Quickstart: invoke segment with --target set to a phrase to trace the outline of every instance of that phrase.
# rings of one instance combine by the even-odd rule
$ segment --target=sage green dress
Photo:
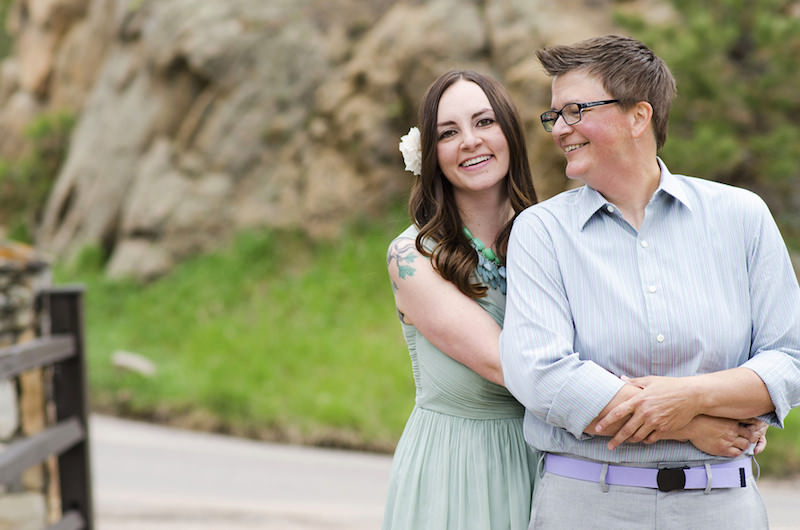
[[[382,530],[466,529],[485,530],[524,530],[528,527],[537,456],[524,441],[522,426],[524,409],[504,387],[490,382],[437,349],[412,325],[401,324],[409,350],[416,389],[415,404],[394,454]],[[487,296],[476,301],[502,326],[506,298],[499,290],[490,289]],[[414,239],[418,231],[413,225],[397,237]]]

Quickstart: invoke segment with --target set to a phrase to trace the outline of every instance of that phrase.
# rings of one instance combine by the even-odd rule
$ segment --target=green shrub
[[[31,121],[24,133],[30,144],[28,150],[15,160],[0,160],[0,198],[4,205],[3,212],[6,218],[0,218],[0,222],[6,222],[9,226],[9,236],[13,239],[30,242],[35,228],[41,218],[46,201],[61,165],[66,157],[70,135],[75,122],[74,114],[65,112],[55,112],[41,115]]]
[[[7,18],[10,10],[15,0],[0,0],[0,60],[6,58],[11,52],[13,45],[13,40],[6,30],[7,26]]]
[[[797,58],[800,54],[800,17],[791,11],[795,2],[772,0],[711,0],[704,2],[689,0],[671,0],[678,18],[659,25],[647,25],[640,19],[618,15],[617,20],[654,50],[666,61],[676,78],[679,94],[673,106],[669,127],[669,139],[663,151],[665,159],[680,172],[750,187],[767,186],[779,188],[800,176],[800,159],[796,153],[800,132],[800,100],[796,93],[800,78]]]

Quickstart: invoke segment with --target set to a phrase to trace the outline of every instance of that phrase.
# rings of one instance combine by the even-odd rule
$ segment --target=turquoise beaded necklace
[[[476,271],[481,280],[487,285],[492,288],[499,289],[502,294],[506,294],[506,271],[505,267],[490,247],[485,246],[481,240],[477,238],[470,232],[468,228],[464,227],[463,230],[464,235],[469,239],[471,245],[476,251],[478,255],[478,266]]]

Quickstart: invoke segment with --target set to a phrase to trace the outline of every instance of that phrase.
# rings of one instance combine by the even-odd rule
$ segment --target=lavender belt
[[[752,468],[751,457],[724,463],[692,467],[648,468],[614,465],[609,465],[603,478],[604,463],[584,460],[548,453],[545,458],[544,470],[564,477],[613,485],[632,486],[651,488],[667,491],[687,489],[735,488],[746,487],[747,481],[752,479]]]

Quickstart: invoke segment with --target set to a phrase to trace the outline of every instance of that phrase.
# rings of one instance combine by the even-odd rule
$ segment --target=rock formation
[[[17,46],[0,71],[0,156],[20,150],[23,125],[40,113],[67,110],[78,116],[67,159],[59,171],[37,237],[37,245],[55,257],[68,258],[89,244],[101,246],[109,257],[108,274],[151,278],[163,273],[184,257],[222,245],[238,230],[254,227],[302,227],[313,235],[331,237],[353,212],[373,213],[410,188],[411,175],[404,172],[397,139],[414,124],[418,102],[429,82],[451,67],[470,67],[493,74],[509,87],[524,117],[539,194],[547,197],[565,188],[560,159],[538,122],[538,114],[549,105],[549,83],[532,54],[537,47],[612,31],[610,7],[642,5],[638,2],[591,0],[435,0],[429,1],[287,0],[15,0],[9,25]]]

